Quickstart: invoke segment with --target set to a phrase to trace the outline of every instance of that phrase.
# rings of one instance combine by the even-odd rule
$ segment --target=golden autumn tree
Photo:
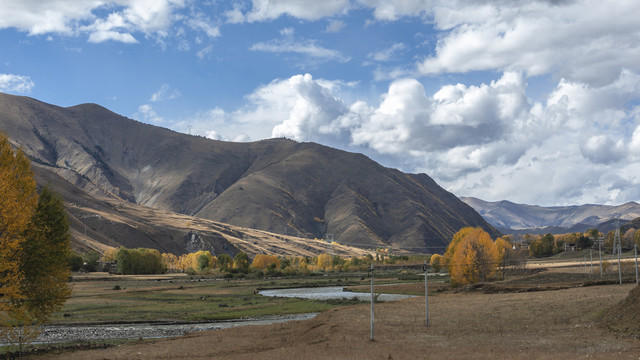
[[[447,267],[448,272],[451,273],[451,266],[454,254],[456,247],[465,236],[475,229],[472,227],[466,227],[459,230],[453,237],[451,242],[448,246],[443,257],[444,257],[444,263]]]
[[[6,136],[0,133],[0,315],[4,318],[11,317],[11,312],[16,309],[16,301],[26,298],[21,285],[23,275],[21,271],[21,262],[20,255],[26,238],[25,234],[30,224],[36,209],[37,199],[36,184],[29,166],[29,161],[21,150],[13,151]]]
[[[480,228],[473,228],[459,241],[454,250],[452,259],[449,264],[451,281],[453,285],[469,284],[486,281],[492,278],[496,272],[499,260],[499,256],[498,249],[488,233]]]
[[[179,263],[179,259],[175,254],[169,253],[162,253],[162,259],[163,265],[167,270],[172,271],[179,269],[178,265]]]
[[[104,263],[116,261],[117,251],[118,249],[114,247],[111,247],[104,251],[102,255],[101,259]]]
[[[267,269],[270,266],[274,267],[274,269],[280,267],[280,261],[277,256],[273,255],[258,254],[254,258],[250,266],[252,269],[263,270]]]
[[[322,254],[318,255],[317,260],[317,266],[318,268],[326,271],[326,270],[331,269],[333,261],[333,259],[331,255],[324,253],[326,254]]]
[[[512,248],[512,244],[510,243],[509,238],[508,236],[504,236],[497,238],[494,242],[497,248],[499,256],[498,259],[499,264],[504,265],[508,257],[509,252]]]
[[[197,271],[201,272],[205,271],[209,269],[214,269],[217,265],[217,258],[211,254],[209,250],[202,250],[195,252],[181,255],[180,257],[173,260],[175,267],[176,268],[182,271]],[[163,254],[163,258],[170,256],[168,255]]]
[[[430,258],[430,265],[435,273],[438,273],[441,269],[443,262],[443,256],[442,256],[438,254],[433,254]]]
[[[503,236],[496,239],[494,243],[498,252],[498,257],[497,261],[502,273],[503,278],[504,276],[505,270],[507,266],[510,262],[510,256],[512,253],[512,245],[510,241],[510,236]]]

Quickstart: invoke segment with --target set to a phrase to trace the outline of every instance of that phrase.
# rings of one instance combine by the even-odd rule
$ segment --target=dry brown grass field
[[[488,293],[481,291],[448,291],[429,296],[431,326],[425,327],[424,296],[401,301],[375,304],[375,341],[370,340],[370,305],[366,304],[338,308],[327,311],[310,320],[263,326],[250,326],[191,334],[180,338],[142,341],[105,349],[55,353],[31,357],[35,359],[305,359],[581,359],[640,359],[640,340],[633,336],[624,336],[610,330],[601,319],[604,313],[626,299],[634,284],[574,287],[557,290],[526,292]],[[629,308],[629,312],[638,312],[637,308]]]

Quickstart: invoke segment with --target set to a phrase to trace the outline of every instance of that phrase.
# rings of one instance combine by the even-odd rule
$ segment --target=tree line
[[[254,273],[259,275],[274,276],[306,275],[316,272],[336,271],[340,272],[357,271],[366,271],[371,263],[388,264],[415,262],[429,257],[421,256],[397,255],[389,254],[389,249],[377,249],[375,255],[369,254],[362,257],[344,258],[326,253],[311,257],[280,256],[264,254],[257,254],[252,260],[245,252],[239,252],[233,257],[224,253],[216,256],[205,250],[184,254],[178,256],[171,253],[161,253],[157,250],[144,248],[130,249],[121,247],[108,249],[100,258],[102,264],[116,263],[118,273],[126,275],[137,274],[157,274],[169,272],[183,272],[189,274],[221,273],[230,274],[245,274]],[[89,252],[83,256],[78,254],[71,255],[76,269],[84,268],[89,271],[100,271],[95,252]]]
[[[565,251],[568,246],[578,250],[583,250],[591,248],[597,248],[595,240],[604,238],[602,250],[611,253],[613,248],[615,234],[615,230],[609,231],[606,235],[600,232],[595,227],[582,233],[551,234],[537,235],[524,235],[522,240],[524,244],[528,244],[528,249],[532,257],[548,257]],[[634,228],[631,228],[620,234],[621,244],[623,248],[633,248],[634,244],[640,246],[640,231]]]

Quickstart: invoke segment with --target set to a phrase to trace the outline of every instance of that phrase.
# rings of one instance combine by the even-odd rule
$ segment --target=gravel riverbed
[[[250,325],[258,325],[280,323],[289,321],[306,320],[315,317],[318,313],[307,313],[305,314],[298,314],[271,316],[235,320],[204,323],[190,323],[186,324],[166,323],[141,323],[119,324],[81,325],[46,325],[42,327],[42,331],[34,343],[42,344],[84,341],[95,341],[115,339],[129,339],[175,337],[194,332]]]

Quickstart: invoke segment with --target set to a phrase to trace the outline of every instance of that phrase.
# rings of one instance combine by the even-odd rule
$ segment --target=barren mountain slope
[[[133,121],[94,104],[88,104],[65,108],[49,105],[30,98],[0,94],[0,128],[35,161],[91,194],[123,199],[129,202],[241,226],[313,238],[329,234],[338,242],[363,247],[390,247],[411,251],[441,251],[458,229],[464,226],[481,226],[495,235],[496,231],[468,206],[441,188],[426,175],[414,175],[383,167],[363,155],[350,153],[311,143],[300,143],[283,139],[274,139],[248,143],[230,143],[181,134],[165,129]]]
[[[127,202],[117,198],[91,195],[66,181],[45,165],[33,164],[34,173],[39,186],[48,185],[64,198],[70,222],[73,248],[78,251],[94,250],[102,253],[110,247],[124,246],[131,248],[142,247],[153,248],[178,255],[201,250],[208,250],[217,255],[225,253],[233,256],[241,250],[252,257],[262,253],[292,256],[314,256],[321,253],[328,253],[348,257],[365,255],[367,252],[361,249],[291,236],[285,236],[252,229],[244,228]]]

